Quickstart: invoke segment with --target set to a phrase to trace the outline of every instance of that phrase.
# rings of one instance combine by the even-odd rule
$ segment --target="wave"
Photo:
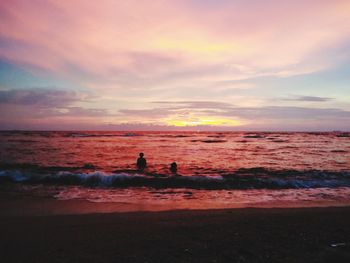
[[[133,133],[114,134],[112,133],[102,134],[100,133],[69,133],[64,136],[66,137],[80,138],[89,137],[127,137],[142,136],[141,134]]]
[[[343,187],[350,187],[350,171],[337,172],[313,170],[307,171],[295,171],[289,170],[273,171],[258,167],[256,168],[240,169],[231,174],[211,176],[202,175],[190,176],[155,174],[139,174],[135,172],[124,172],[108,173],[101,171],[85,172],[60,171],[52,173],[36,173],[32,171],[18,170],[4,170],[0,171],[0,182],[24,183],[33,184],[82,185],[92,187],[139,187],[162,188],[215,189],[278,189],[301,188],[317,188],[326,187],[330,188]]]
[[[246,135],[242,137],[247,138],[259,138],[257,139],[265,138],[265,136],[263,135],[257,134],[255,135]]]
[[[341,134],[337,134],[336,136],[342,138],[350,138],[350,133],[339,133]]]
[[[191,142],[196,142],[211,143],[221,143],[226,142],[228,141],[224,140],[214,139],[216,140],[212,139],[210,140],[191,140]]]

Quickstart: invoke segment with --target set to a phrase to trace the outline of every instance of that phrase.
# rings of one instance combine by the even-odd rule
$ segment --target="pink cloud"
[[[36,66],[74,77],[70,64],[92,75],[98,75],[101,80],[108,80],[113,83],[118,83],[120,77],[115,77],[115,70],[132,76],[145,76],[149,78],[157,78],[177,72],[182,69],[191,69],[206,65],[225,64],[242,66],[248,69],[249,74],[245,71],[238,74],[230,70],[214,69],[210,72],[211,78],[226,79],[230,77],[253,77],[260,74],[274,74],[278,70],[298,74],[304,67],[309,72],[327,67],[331,62],[309,57],[318,54],[324,50],[341,42],[349,36],[350,15],[343,10],[350,7],[346,1],[310,1],[306,2],[284,1],[255,1],[250,5],[226,2],[211,9],[203,9],[198,1],[191,7],[187,1],[147,1],[98,1],[2,1],[0,8],[2,12],[0,27],[1,37],[19,43],[0,50],[0,56],[9,60]],[[163,57],[172,59],[174,63],[164,64]],[[148,67],[139,66],[142,59]],[[301,69],[294,71],[295,64]],[[162,58],[156,61],[154,57]]]

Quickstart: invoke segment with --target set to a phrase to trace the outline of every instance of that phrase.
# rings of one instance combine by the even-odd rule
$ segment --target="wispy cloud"
[[[0,109],[1,113],[0,120],[0,128],[5,128],[11,124],[15,127],[24,123],[30,124],[43,122],[47,124],[51,124],[59,123],[65,120],[71,123],[77,123],[86,121],[88,118],[91,122],[95,117],[105,117],[110,115],[106,109],[100,109],[83,107],[78,105],[88,101],[91,95],[70,91],[48,89],[31,89],[29,90],[0,90]]]
[[[189,108],[198,108],[213,109],[219,108],[223,109],[232,107],[232,104],[223,102],[213,101],[155,101],[151,103],[153,103],[157,104],[174,105],[182,105],[182,107]]]
[[[74,91],[68,91],[49,89],[33,88],[35,89],[23,90],[0,90],[0,104],[14,104],[18,106],[22,105],[27,106],[50,107],[61,107],[66,106],[75,102],[83,100],[85,96]]]
[[[327,102],[333,100],[333,98],[327,97],[309,96],[291,96],[293,97],[282,98],[282,100],[287,101],[293,101],[310,102]]]
[[[330,47],[334,47],[348,39],[349,29],[346,25],[350,22],[348,14],[343,10],[348,8],[348,1],[316,1],[283,3],[266,1],[247,5],[243,3],[227,2],[211,6],[215,10],[204,8],[205,4],[197,1],[155,1],[151,4],[141,1],[129,1],[125,3],[117,1],[90,2],[82,1],[51,1],[28,3],[21,1],[2,2],[0,8],[2,12],[0,34],[2,45],[0,51],[0,56],[16,63],[34,65],[45,69],[77,78],[81,81],[88,77],[88,82],[111,82],[115,84],[123,83],[136,79],[171,79],[171,75],[195,78],[205,75],[209,79],[222,80],[249,78],[264,75],[287,76],[308,73],[323,69],[333,62],[323,55]]]

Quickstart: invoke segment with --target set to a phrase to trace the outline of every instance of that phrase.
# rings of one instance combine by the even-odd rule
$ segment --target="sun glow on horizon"
[[[164,120],[167,125],[179,127],[194,126],[239,126],[243,125],[242,121],[230,119],[221,118],[217,118],[205,116],[199,116],[201,117],[182,118],[178,118],[168,119]]]

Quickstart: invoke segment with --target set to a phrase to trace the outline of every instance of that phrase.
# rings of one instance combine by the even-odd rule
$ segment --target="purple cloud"
[[[288,98],[284,98],[281,100],[288,101],[293,101],[310,102],[327,102],[333,100],[333,98],[328,97],[310,96],[296,96]]]
[[[72,91],[68,91],[48,89],[30,89],[26,90],[0,90],[0,104],[10,104],[27,106],[48,107],[61,107],[69,105],[77,101],[80,101],[84,98],[76,92]]]

